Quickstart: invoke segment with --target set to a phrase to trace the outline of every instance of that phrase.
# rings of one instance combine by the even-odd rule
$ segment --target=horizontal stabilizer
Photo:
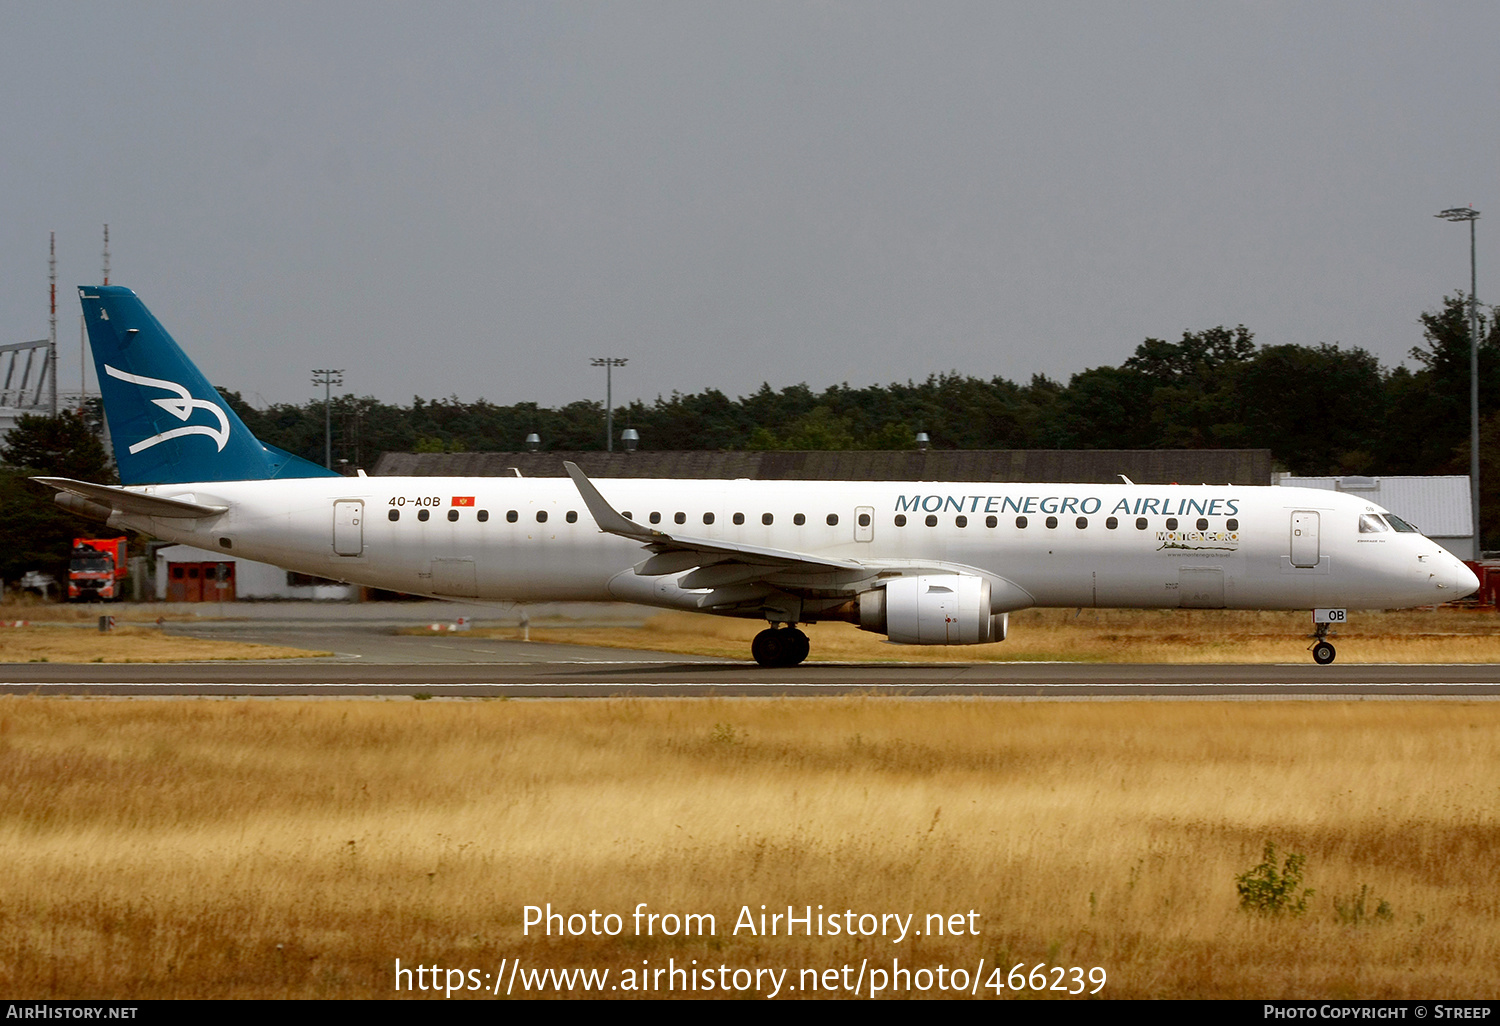
[[[178,519],[191,519],[215,516],[226,512],[227,506],[209,505],[182,499],[164,497],[113,486],[101,485],[64,478],[38,477],[32,479],[45,486],[57,489],[60,495],[72,495],[117,514]],[[58,503],[71,509],[71,504]]]

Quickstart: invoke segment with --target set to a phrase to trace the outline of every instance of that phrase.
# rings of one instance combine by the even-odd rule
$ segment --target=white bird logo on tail
[[[206,435],[216,440],[218,451],[223,451],[229,436],[229,424],[223,409],[213,402],[193,398],[186,388],[176,382],[127,373],[106,364],[105,369],[109,376],[139,385],[152,387],[175,393],[175,397],[150,400],[181,421],[187,421],[194,409],[203,409],[213,413],[219,423],[218,429],[205,425],[190,425],[169,430],[144,439],[129,446],[129,453],[134,454],[170,439],[197,434]]]

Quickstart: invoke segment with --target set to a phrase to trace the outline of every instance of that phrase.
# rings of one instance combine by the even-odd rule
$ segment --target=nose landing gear
[[[1317,664],[1324,665],[1332,664],[1336,656],[1335,647],[1327,640],[1332,624],[1347,622],[1347,609],[1313,609],[1314,627],[1313,644],[1309,647]]]
[[[752,655],[760,666],[777,668],[795,666],[805,660],[810,650],[810,641],[806,634],[792,626],[767,628],[756,635],[752,642]]]

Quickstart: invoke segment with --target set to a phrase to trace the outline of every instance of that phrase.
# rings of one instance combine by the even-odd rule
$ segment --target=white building
[[[185,545],[168,545],[157,550],[155,557],[155,579],[157,600],[194,602],[279,599],[349,601],[358,599],[358,586],[309,577],[268,564]]]
[[[1402,518],[1461,559],[1474,560],[1479,558],[1474,545],[1470,482],[1469,475],[1360,477],[1296,477],[1283,474],[1275,483],[1285,486],[1334,490],[1362,496]]]

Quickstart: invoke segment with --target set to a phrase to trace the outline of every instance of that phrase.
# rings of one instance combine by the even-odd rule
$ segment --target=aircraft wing
[[[887,579],[920,574],[961,574],[985,577],[997,583],[1002,580],[976,568],[934,560],[856,560],[668,533],[628,519],[615,510],[575,463],[564,461],[564,466],[600,530],[641,543],[652,555],[634,568],[640,576],[659,576],[690,571],[676,582],[684,589],[707,589],[698,606],[709,610],[758,602],[774,590],[806,596],[848,596],[880,585]],[[1029,596],[1017,605],[1031,604]]]
[[[576,464],[565,460],[564,466],[577,487],[590,513],[603,531],[640,542],[657,554],[637,571],[647,575],[665,574],[730,559],[749,565],[783,568],[798,566],[834,571],[866,571],[869,565],[860,561],[834,558],[799,552],[670,534],[627,519],[613,508]]]
[[[204,518],[224,513],[228,507],[220,505],[209,505],[181,499],[159,496],[115,486],[101,485],[64,478],[37,477],[32,479],[45,486],[57,489],[56,501],[65,508],[84,515],[105,519],[112,514],[182,519]]]

